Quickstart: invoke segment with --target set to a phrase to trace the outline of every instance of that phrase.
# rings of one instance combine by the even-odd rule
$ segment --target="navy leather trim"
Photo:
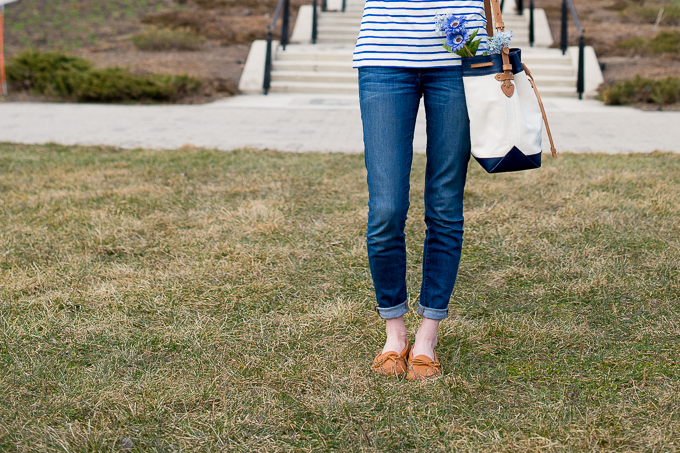
[[[539,168],[541,165],[541,152],[528,156],[521,152],[518,148],[513,146],[513,147],[505,156],[497,158],[475,158],[482,167],[489,173],[497,173],[519,171]]]
[[[461,58],[461,65],[463,73],[463,77],[471,77],[502,73],[502,59],[501,55],[490,55],[486,56],[480,56]],[[523,71],[523,68],[521,62],[521,49],[511,49],[509,55],[509,60],[513,67],[513,75]],[[478,68],[471,68],[471,64],[487,63],[492,62],[494,66],[490,66]]]

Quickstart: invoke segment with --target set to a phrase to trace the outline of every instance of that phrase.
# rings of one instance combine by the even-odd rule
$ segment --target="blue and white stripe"
[[[457,15],[467,16],[469,33],[479,29],[478,35],[483,41],[478,50],[478,54],[487,49],[486,21],[484,7],[484,0],[366,0],[362,23],[354,54],[354,68],[370,66],[428,68],[439,67],[460,66],[460,57],[453,53],[447,52],[442,46],[445,42],[445,37],[439,36],[435,29],[435,15],[452,12]]]

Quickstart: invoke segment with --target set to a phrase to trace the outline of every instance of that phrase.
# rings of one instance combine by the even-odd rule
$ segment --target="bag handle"
[[[536,95],[541,111],[546,128],[547,134],[550,142],[551,148],[551,153],[553,158],[557,158],[557,154],[548,122],[543,103],[539,93],[532,75],[526,65],[522,63],[525,72]]]
[[[486,26],[486,30],[489,37],[492,37],[494,34],[494,24],[497,31],[505,31],[504,23],[502,17],[501,9],[499,0],[484,0],[484,6],[487,23]]]

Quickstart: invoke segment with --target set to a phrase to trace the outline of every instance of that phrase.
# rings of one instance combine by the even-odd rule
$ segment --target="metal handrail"
[[[312,44],[316,44],[318,35],[318,17],[317,4],[317,0],[313,0],[313,6],[312,29],[312,33],[311,40]]]
[[[267,30],[265,68],[263,87],[265,96],[271,87],[272,57],[273,35],[279,16],[283,13],[280,45],[284,51],[289,42],[290,4],[290,0],[279,0],[276,7],[272,20]],[[313,0],[313,7],[312,30],[311,43],[316,44],[318,32],[318,0]],[[321,9],[325,11],[327,0],[322,0]],[[346,0],[343,0],[343,12],[344,10]]]
[[[279,17],[283,11],[281,38],[280,44],[281,44],[283,51],[288,43],[289,37],[290,0],[279,0],[276,7],[271,23],[268,27],[267,32],[265,66],[265,71],[263,85],[264,94],[267,95],[271,85],[272,55],[273,32]]]
[[[583,94],[585,90],[585,75],[584,71],[585,49],[585,30],[581,27],[575,7],[572,0],[563,0],[562,3],[561,28],[561,34],[560,47],[564,56],[568,47],[568,28],[567,23],[568,9],[570,12],[579,34],[579,49],[577,75],[577,91],[579,95],[579,99],[583,99]]]
[[[577,29],[580,35],[582,36],[585,34],[585,30],[581,28],[580,22],[574,5],[572,0],[563,0],[562,3],[561,26],[561,32],[560,49],[565,53],[568,46],[568,29],[567,22],[568,10],[570,10],[573,19]]]
[[[534,8],[534,0],[530,0],[529,15],[529,41],[530,47],[533,47],[535,40],[535,31]]]
[[[575,7],[572,0],[563,0],[562,4],[560,48],[565,56],[568,46],[568,32],[567,19],[569,10],[579,33],[579,49],[577,75],[577,91],[579,95],[579,99],[582,99],[585,88],[584,59],[585,61],[585,30],[581,27]],[[535,40],[534,0],[530,0],[529,11],[529,45],[533,47]],[[518,4],[522,1],[518,0]]]

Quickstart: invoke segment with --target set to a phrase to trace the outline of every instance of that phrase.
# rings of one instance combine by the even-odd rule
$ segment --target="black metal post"
[[[516,0],[517,11],[519,15],[523,15],[523,0]]]
[[[584,56],[585,50],[585,40],[583,34],[579,37],[579,52],[578,61],[577,84],[577,89],[579,96],[579,100],[583,99],[583,94],[585,90]]]
[[[284,0],[282,25],[281,38],[281,45],[284,51],[289,40],[289,29],[290,7],[290,0]]]
[[[0,55],[0,96],[7,96],[7,86],[5,70],[4,51],[4,22],[5,8],[4,4],[0,6],[0,35]]]
[[[318,32],[318,21],[317,4],[317,0],[313,0],[313,15],[312,32],[312,36],[311,38],[312,44],[316,44],[317,40]]]
[[[325,12],[326,10],[327,12],[327,0],[322,0],[321,5],[321,10]]]
[[[267,95],[271,85],[271,74],[272,62],[271,58],[272,52],[272,41],[273,39],[271,29],[267,33],[267,40],[265,66],[264,82],[263,84],[264,94]]]
[[[504,4],[505,0],[501,0],[500,5],[501,12],[503,12],[504,6]]]
[[[346,10],[346,0],[343,0],[342,3],[342,12],[345,12]]]
[[[534,10],[534,0],[530,0],[530,4],[529,27],[529,41],[530,47],[533,47],[535,40],[535,33]]]
[[[566,52],[568,45],[568,36],[567,19],[568,9],[567,0],[563,0],[562,4],[561,27],[561,33],[560,48],[564,55]]]

